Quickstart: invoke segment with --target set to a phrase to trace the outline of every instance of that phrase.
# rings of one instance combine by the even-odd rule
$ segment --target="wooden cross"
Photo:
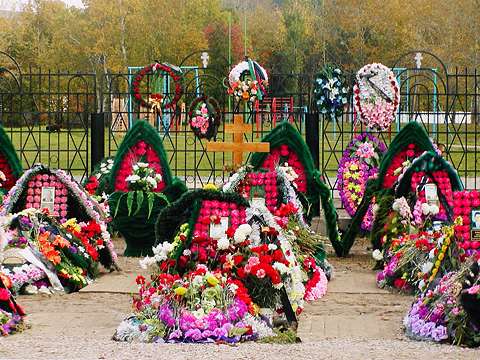
[[[234,166],[241,166],[243,163],[243,152],[270,152],[270,142],[254,142],[248,143],[244,142],[244,133],[252,133],[252,126],[243,122],[243,116],[235,113],[233,124],[225,124],[225,133],[233,133],[233,142],[207,142],[207,151],[218,152],[224,152],[231,151],[233,154],[233,160]]]

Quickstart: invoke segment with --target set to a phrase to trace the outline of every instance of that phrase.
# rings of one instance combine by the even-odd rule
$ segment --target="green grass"
[[[40,162],[55,168],[72,169],[73,174],[79,176],[86,176],[85,168],[90,165],[90,147],[91,133],[87,134],[80,129],[74,129],[69,133],[64,130],[59,133],[47,133],[44,126],[36,126],[30,135],[27,128],[20,128],[6,129],[22,161],[24,168]],[[231,153],[213,153],[204,151],[207,141],[195,139],[192,132],[182,127],[181,131],[171,132],[169,137],[160,132],[167,153],[172,171],[177,176],[186,177],[188,181],[193,182],[200,177],[204,178],[208,181],[214,181],[214,177],[222,177],[224,166],[232,163]],[[448,145],[448,159],[459,171],[461,176],[475,176],[477,166],[480,170],[480,149],[477,155],[477,147],[480,143],[479,125],[439,125],[434,133],[433,125],[429,127],[430,136],[435,138],[439,142]],[[350,142],[353,129],[350,123],[336,124],[328,123],[321,126],[320,135],[320,163],[327,176],[335,176],[338,168],[338,161],[341,157],[343,150]],[[124,136],[124,132],[114,132],[111,138],[107,128],[105,136],[105,155],[113,155]],[[384,141],[388,144],[395,135],[396,131],[392,131],[391,135],[387,132],[380,134]],[[231,141],[233,136],[219,134],[218,141]],[[260,141],[262,136],[255,133],[250,135],[248,141]],[[80,153],[77,153],[76,147],[81,148]]]

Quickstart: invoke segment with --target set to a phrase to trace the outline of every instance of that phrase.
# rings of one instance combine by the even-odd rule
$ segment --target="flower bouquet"
[[[80,240],[65,230],[63,226],[53,218],[42,212],[33,209],[29,209],[13,216],[9,228],[9,237],[7,248],[21,248],[20,254],[33,266],[15,268],[11,271],[15,280],[15,289],[20,292],[25,286],[32,285],[36,282],[45,280],[46,287],[52,287],[56,290],[63,290],[67,292],[76,291],[85,286],[98,275],[98,254],[96,249],[89,243],[95,239],[89,239],[85,241],[86,245]]]
[[[480,347],[480,325],[478,313],[480,308],[480,279],[478,271],[478,258],[472,257],[458,271],[446,273],[434,287],[426,289],[414,302],[403,322],[407,336],[413,339],[430,341],[439,343],[443,342],[472,347]]]
[[[331,65],[326,65],[316,79],[314,85],[314,95],[318,111],[322,114],[329,116],[331,119],[335,119],[343,114],[343,110],[348,102],[348,89],[345,78],[341,70]]]
[[[11,334],[22,330],[23,324],[23,318],[26,314],[21,307],[16,302],[10,290],[12,286],[12,282],[8,276],[1,272],[0,273],[0,336],[7,336]]]
[[[356,136],[347,147],[339,164],[338,179],[338,189],[341,200],[348,214],[353,217],[362,200],[369,180],[376,179],[381,158],[386,151],[386,145],[376,137],[370,134],[364,133]],[[375,203],[373,200],[361,224],[362,230],[371,231],[373,220],[373,207]]]

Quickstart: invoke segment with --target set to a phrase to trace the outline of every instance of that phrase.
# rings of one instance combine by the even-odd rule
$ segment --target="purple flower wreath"
[[[376,177],[378,174],[380,159],[387,149],[384,143],[380,141],[377,137],[367,133],[363,133],[354,137],[345,150],[339,164],[338,179],[338,186],[337,186],[342,203],[349,215],[353,217],[365,193],[367,181]],[[373,213],[373,204],[371,204],[361,224],[361,228],[366,231],[370,231],[374,220]]]

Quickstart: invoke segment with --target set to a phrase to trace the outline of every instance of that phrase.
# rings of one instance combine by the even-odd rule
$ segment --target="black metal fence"
[[[8,132],[26,168],[37,162],[66,169],[79,178],[87,176],[98,157],[114,155],[126,131],[135,119],[144,118],[157,127],[168,155],[172,173],[186,181],[190,187],[199,187],[208,182],[222,183],[226,174],[225,165],[232,162],[231,154],[206,152],[206,141],[196,138],[190,129],[187,117],[189,105],[197,96],[214,94],[222,110],[222,122],[216,141],[228,141],[232,136],[224,132],[223,124],[232,120],[233,114],[239,110],[226,94],[223,75],[228,73],[228,69],[212,70],[199,66],[189,66],[184,75],[184,94],[177,107],[158,116],[134,104],[129,92],[132,74],[87,74],[54,72],[31,68],[23,72],[14,59],[1,53],[0,70],[0,122]],[[445,145],[448,158],[458,170],[468,188],[480,188],[480,180],[476,177],[480,159],[478,128],[480,101],[480,72],[476,69],[448,68],[432,54],[425,52],[405,54],[392,66],[401,83],[401,104],[397,118],[390,131],[377,134],[388,144],[406,121],[420,121],[434,140]],[[327,183],[335,190],[338,164],[343,152],[355,133],[363,131],[362,125],[355,125],[355,116],[350,103],[343,115],[333,120],[315,113],[312,96],[312,87],[315,74],[270,74],[268,99],[258,108],[249,109],[244,113],[245,121],[251,123],[252,132],[245,135],[245,141],[258,141],[280,121],[290,121],[305,136]]]

